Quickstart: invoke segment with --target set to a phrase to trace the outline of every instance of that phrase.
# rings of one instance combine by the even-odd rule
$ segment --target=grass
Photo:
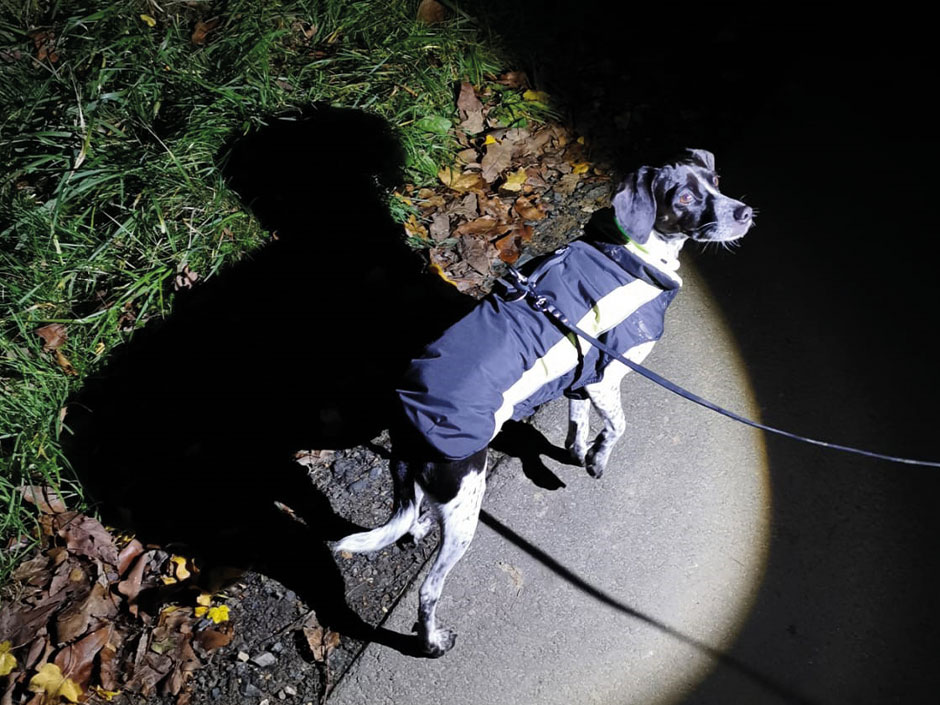
[[[408,180],[420,185],[431,182],[458,146],[447,126],[455,121],[454,89],[461,79],[479,84],[505,67],[477,28],[459,12],[443,25],[427,26],[415,21],[416,2],[326,0],[195,2],[130,2],[23,0],[0,9],[0,468],[0,583],[28,548],[36,530],[32,512],[15,488],[32,483],[55,487],[73,508],[85,508],[81,487],[70,472],[58,440],[68,431],[67,400],[88,374],[106,362],[111,351],[148,320],[169,314],[175,278],[192,271],[203,281],[268,237],[222,181],[216,161],[226,140],[315,101],[365,110],[383,117],[397,130],[407,157]],[[54,322],[66,325],[69,337],[57,356],[43,349],[35,328]],[[502,107],[509,122],[527,116],[522,102],[507,93]],[[202,45],[192,39],[199,21],[211,26]]]

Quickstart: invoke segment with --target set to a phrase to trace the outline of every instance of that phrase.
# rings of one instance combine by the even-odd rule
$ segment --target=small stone
[[[276,663],[276,657],[271,652],[263,652],[251,658],[252,663],[260,667],[265,668],[270,666]]]
[[[284,647],[281,642],[276,642],[270,646],[270,651],[275,654],[279,654],[283,651]]]
[[[242,690],[242,694],[248,697],[260,697],[264,695],[264,692],[260,690],[257,686],[249,682],[244,684]]]
[[[287,696],[286,692],[283,689],[279,691],[277,695],[280,700],[285,700]]]
[[[210,696],[212,700],[216,700],[220,699],[221,695],[221,689],[218,687],[213,687],[210,692]]]
[[[243,651],[239,651],[237,655],[237,659],[242,662],[246,662],[249,660],[250,656],[249,654]]]
[[[368,485],[368,477],[361,479],[354,482],[349,486],[349,490],[353,493],[358,493],[365,489]]]
[[[296,689],[292,686],[285,686],[283,690],[286,694],[291,696],[295,696],[297,693]]]

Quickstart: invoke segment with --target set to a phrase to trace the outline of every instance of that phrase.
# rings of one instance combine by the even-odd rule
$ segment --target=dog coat
[[[583,386],[599,381],[611,358],[571,333],[563,333],[548,315],[534,310],[524,299],[511,297],[512,285],[505,282],[435,341],[412,364],[398,392],[407,420],[444,460],[460,460],[486,447],[506,420],[527,418],[539,405],[564,394],[581,398]],[[657,262],[622,234],[611,209],[597,212],[586,229],[585,236],[548,255],[533,260],[523,269],[533,289],[548,299],[583,331],[627,355],[636,347],[658,340],[663,333],[665,312],[680,287],[682,280],[661,261]]]

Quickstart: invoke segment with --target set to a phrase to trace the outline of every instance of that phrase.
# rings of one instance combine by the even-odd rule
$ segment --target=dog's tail
[[[392,544],[405,535],[415,522],[418,510],[417,503],[412,499],[401,504],[387,523],[370,531],[352,534],[340,540],[333,545],[334,554],[345,550],[352,553],[360,553],[377,551]]]
[[[345,551],[356,553],[374,552],[392,544],[405,535],[412,527],[417,519],[422,495],[416,486],[410,463],[395,458],[391,464],[394,487],[395,503],[395,510],[391,518],[383,525],[372,530],[349,535],[335,543],[332,547],[334,553]]]

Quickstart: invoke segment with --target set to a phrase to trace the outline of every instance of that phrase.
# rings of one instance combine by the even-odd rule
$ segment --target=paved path
[[[458,629],[457,647],[439,660],[414,659],[378,645],[370,645],[330,698],[331,704],[394,703],[401,705],[557,703],[665,703],[699,682],[714,664],[714,656],[732,641],[756,594],[764,567],[770,501],[762,439],[754,432],[686,402],[633,375],[623,383],[629,427],[601,481],[592,479],[582,469],[544,460],[566,486],[556,490],[541,489],[524,475],[519,460],[509,457],[498,467],[485,500],[483,522],[467,555],[450,576],[439,609],[441,623]],[[651,367],[692,389],[747,414],[756,413],[737,353],[700,280],[685,270],[686,287],[669,313],[667,336],[648,361]],[[554,445],[562,445],[566,424],[566,403],[560,400],[541,409],[534,423]],[[417,582],[388,617],[387,627],[408,633],[416,616]]]

